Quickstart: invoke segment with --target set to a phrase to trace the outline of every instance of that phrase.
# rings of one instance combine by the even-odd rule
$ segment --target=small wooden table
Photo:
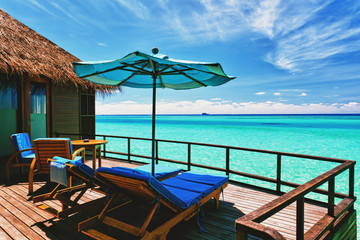
[[[109,142],[106,140],[102,140],[90,139],[89,142],[84,142],[84,140],[75,140],[71,141],[72,145],[78,147],[85,147],[85,149],[90,150],[92,150],[93,166],[94,171],[96,168],[96,150],[98,150],[98,166],[101,167],[101,145],[107,144]]]

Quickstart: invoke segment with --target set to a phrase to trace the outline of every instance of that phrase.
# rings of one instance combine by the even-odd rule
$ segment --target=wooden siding
[[[69,133],[80,134],[80,125],[79,118],[80,114],[79,109],[79,99],[80,95],[76,88],[64,87],[53,87],[52,92],[52,110],[51,108],[52,114],[52,136],[56,136],[56,133]],[[79,138],[75,136],[72,138],[76,139]]]

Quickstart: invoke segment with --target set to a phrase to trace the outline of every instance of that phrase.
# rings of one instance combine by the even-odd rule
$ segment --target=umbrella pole
[[[155,126],[156,108],[156,75],[153,75],[153,99],[152,104],[153,108],[152,109],[152,157],[151,168],[151,172],[152,176],[155,176]]]

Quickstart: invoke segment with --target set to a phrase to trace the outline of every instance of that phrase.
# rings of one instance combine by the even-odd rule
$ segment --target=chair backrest
[[[172,193],[156,179],[149,173],[139,170],[120,167],[113,168],[99,167],[96,171],[95,176],[115,186],[130,195],[138,197],[145,199],[153,199],[158,197],[159,195],[163,197],[162,200],[166,199],[168,200],[161,202],[170,208],[175,209],[167,201],[170,201],[173,205],[179,207],[177,208],[185,209],[194,203],[194,201],[190,202],[186,202],[177,196]]]
[[[17,152],[25,149],[32,148],[31,142],[29,137],[28,133],[18,133],[16,134],[12,134],[10,137],[10,139],[14,152]],[[35,152],[31,150],[29,151],[25,151],[21,153],[20,152],[21,157],[25,157],[30,154],[32,154]]]
[[[50,165],[47,160],[54,157],[55,156],[63,157],[64,158],[71,159],[72,151],[71,140],[67,138],[40,138],[33,141],[35,154],[36,158],[36,165],[40,173],[49,173],[50,171]]]

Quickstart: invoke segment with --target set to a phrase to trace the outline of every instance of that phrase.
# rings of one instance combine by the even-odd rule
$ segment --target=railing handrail
[[[326,182],[331,178],[333,178],[344,171],[355,165],[355,162],[349,160],[346,162],[328,171],[309,181],[286,193],[250,213],[240,218],[245,221],[250,221],[261,222],[263,221],[275,213],[288,206],[294,202],[300,197],[302,197],[315,189]]]
[[[264,153],[277,155],[278,154],[285,156],[295,157],[302,158],[332,162],[339,163],[343,163],[350,160],[336,158],[326,157],[311,155],[302,154],[285,152],[269,150],[257,149],[253,148],[249,148],[234,146],[214,144],[194,142],[180,141],[176,140],[156,139],[155,140],[155,141],[162,142],[174,143],[185,144],[189,144],[193,145],[213,147],[218,148],[222,148],[226,149],[227,148],[235,150],[249,151],[254,152]],[[149,141],[153,140],[151,138],[133,137],[124,136],[110,135],[95,134],[95,137],[118,138],[130,139],[135,140],[144,140]],[[82,134],[66,133],[58,133],[58,135],[80,135]]]
[[[291,204],[297,201],[297,224],[302,225],[301,227],[297,226],[297,232],[296,233],[297,239],[304,239],[308,235],[312,237],[315,236],[320,237],[329,226],[333,225],[342,214],[353,206],[356,198],[354,195],[344,199],[334,207],[334,180],[336,176],[348,169],[353,171],[354,169],[355,162],[349,160],[330,170],[286,193],[280,196],[272,201],[249,213],[235,220],[236,229],[239,231],[239,235],[245,235],[246,230],[243,228],[250,229],[260,236],[267,236],[268,239],[285,239],[280,235],[276,235],[277,231],[273,229],[260,224],[260,223]],[[308,232],[304,233],[304,196],[308,193],[315,190],[319,186],[326,182],[329,182],[328,214],[318,221],[321,222],[325,222],[329,225],[324,224],[320,224],[309,229]],[[272,234],[273,235],[268,235],[270,229]]]

